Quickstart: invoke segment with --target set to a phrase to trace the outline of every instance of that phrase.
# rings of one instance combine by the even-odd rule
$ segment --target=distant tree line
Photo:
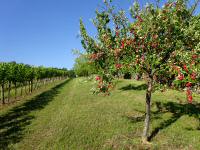
[[[74,72],[77,76],[89,76],[96,73],[96,70],[93,64],[91,64],[87,56],[88,55],[83,54],[79,54],[77,58],[75,59],[75,63],[73,68]]]

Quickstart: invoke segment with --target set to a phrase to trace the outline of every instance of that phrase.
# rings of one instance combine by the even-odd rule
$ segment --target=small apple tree
[[[81,42],[89,57],[91,62],[95,64],[99,74],[95,79],[99,81],[98,92],[108,93],[112,86],[112,79],[119,73],[129,72],[142,73],[145,77],[147,85],[146,96],[146,116],[144,125],[144,129],[142,137],[143,142],[147,143],[150,123],[151,98],[152,92],[156,85],[166,85],[170,87],[183,88],[187,87],[187,97],[190,103],[192,100],[192,86],[196,85],[200,80],[200,46],[199,21],[198,17],[194,16],[191,9],[187,7],[187,0],[178,0],[175,2],[169,1],[161,8],[152,4],[147,5],[143,8],[139,6],[139,3],[135,2],[129,11],[132,17],[132,21],[127,18],[124,11],[117,11],[117,13],[112,5],[111,7],[111,1],[103,1],[107,7],[102,11],[96,11],[96,17],[93,22],[97,30],[97,34],[94,38],[88,35],[88,34],[82,20],[80,20]]]

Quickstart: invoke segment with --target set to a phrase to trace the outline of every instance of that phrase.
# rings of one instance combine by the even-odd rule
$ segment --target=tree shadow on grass
[[[181,104],[174,102],[163,103],[159,102],[155,102],[157,109],[157,111],[153,112],[151,112],[152,116],[151,119],[160,119],[163,114],[166,113],[172,113],[172,117],[167,120],[164,121],[159,124],[159,126],[154,129],[153,130],[148,138],[149,141],[153,141],[152,140],[161,130],[166,128],[176,122],[181,116],[185,115],[192,116],[199,120],[200,123],[200,103],[194,104]],[[132,123],[143,122],[145,118],[144,114],[143,116],[135,117],[126,116]],[[200,130],[200,124],[199,127],[198,126],[197,130]]]
[[[139,90],[137,91],[142,90],[146,90],[147,89],[147,85],[145,84],[138,85],[132,84],[130,84],[126,86],[120,88],[120,90],[126,91],[127,90]]]
[[[150,141],[158,134],[160,130],[164,129],[176,122],[181,116],[186,115],[191,116],[199,120],[200,123],[200,103],[194,104],[181,104],[174,102],[163,103],[163,104],[160,102],[156,102],[156,105],[158,109],[158,111],[154,112],[154,114],[159,113],[171,112],[172,113],[172,117],[169,119],[162,122],[159,126],[154,129],[148,139]],[[196,129],[199,130],[200,126]],[[161,110],[165,110],[164,112]]]
[[[31,124],[31,121],[36,117],[30,114],[31,112],[43,109],[48,103],[54,99],[54,97],[58,95],[60,91],[59,89],[63,87],[64,85],[70,81],[71,80],[68,80],[64,82],[45,92],[37,96],[30,100],[19,106],[17,106],[12,109],[7,113],[0,116],[0,149],[9,149],[8,145],[13,144],[20,142],[24,135],[23,131],[25,130],[26,126]]]

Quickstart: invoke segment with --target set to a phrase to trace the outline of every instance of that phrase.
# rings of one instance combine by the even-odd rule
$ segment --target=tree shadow
[[[127,90],[139,90],[137,91],[142,90],[146,90],[147,89],[147,85],[145,84],[138,85],[132,84],[130,84],[126,86],[120,88],[120,90],[126,91]]]
[[[122,116],[128,119],[128,121],[129,119],[131,123],[143,122],[145,119],[145,113],[144,115],[138,116],[137,117],[133,116]],[[160,119],[160,117],[161,119],[160,114],[153,114],[155,115],[151,116],[151,119]]]
[[[44,92],[28,101],[19,106],[17,106],[12,109],[7,113],[0,116],[0,149],[9,149],[8,145],[13,144],[20,142],[24,135],[23,131],[26,129],[26,126],[31,124],[31,122],[35,117],[35,116],[30,114],[31,112],[43,109],[48,103],[54,99],[54,97],[60,93],[60,88],[61,88],[71,80],[68,80],[64,82],[45,92]]]
[[[145,115],[141,115],[143,116],[136,116],[138,117],[130,116],[123,116],[125,117],[129,120],[130,120],[131,123],[143,122],[145,118]]]
[[[160,130],[164,129],[176,122],[181,116],[185,115],[192,116],[199,120],[200,123],[200,103],[194,104],[180,104],[175,102],[171,102],[165,103],[157,102],[155,103],[158,109],[158,111],[154,112],[154,114],[158,113],[162,113],[170,112],[172,113],[172,117],[169,119],[164,121],[157,127],[153,130],[148,139],[150,141],[158,134]],[[196,129],[199,130],[200,126],[199,124],[199,127]],[[164,109],[164,112],[163,111]]]
[[[176,122],[181,116],[185,115],[192,116],[199,120],[200,123],[200,104],[200,103],[194,104],[182,104],[174,102],[160,103],[162,102],[155,102],[156,108],[157,106],[157,111],[151,112],[152,116],[151,117],[152,121],[154,119],[161,119],[161,116],[165,113],[172,113],[172,115],[169,119],[164,121],[159,124],[159,126],[154,129],[153,130],[148,138],[149,141],[153,141],[152,140],[161,130],[166,128]],[[130,116],[126,116],[127,120],[128,118],[132,123],[143,122],[145,119],[145,115],[141,116],[135,117]],[[199,127],[195,130],[200,130],[200,125],[199,123]],[[189,129],[187,130],[191,130],[193,129]],[[144,111],[143,113],[145,113]]]

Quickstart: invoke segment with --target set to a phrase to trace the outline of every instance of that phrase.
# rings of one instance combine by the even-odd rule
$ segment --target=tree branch
[[[200,0],[196,0],[195,4],[191,7],[191,16],[192,16],[197,7],[199,2],[200,2]]]

